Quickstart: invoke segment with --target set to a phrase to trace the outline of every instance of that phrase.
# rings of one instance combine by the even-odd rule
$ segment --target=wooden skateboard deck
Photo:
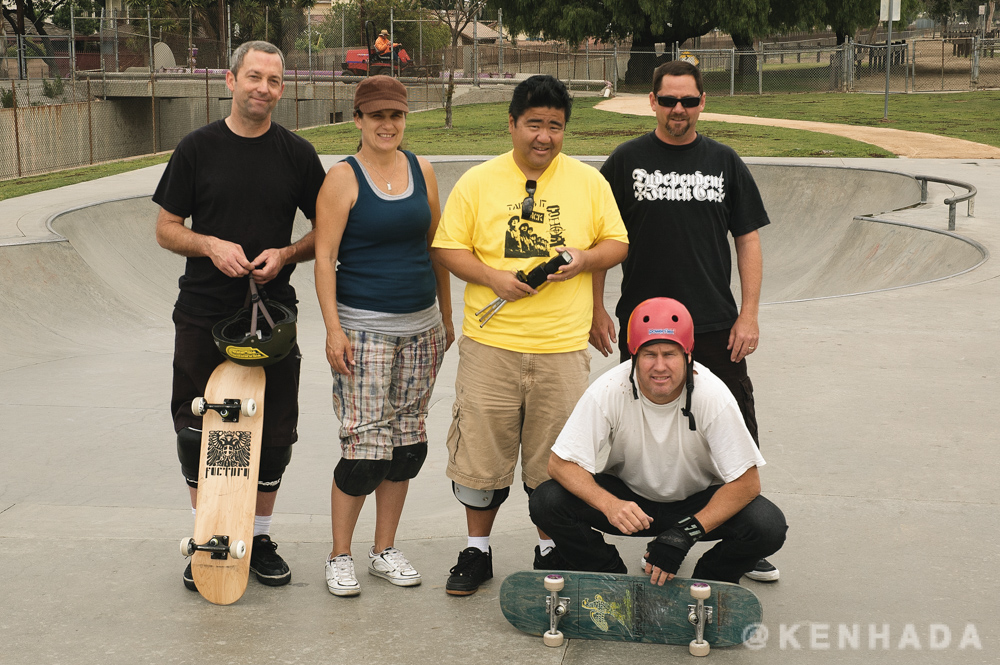
[[[230,605],[243,595],[248,581],[260,457],[265,379],[264,368],[242,366],[226,360],[214,370],[207,384],[202,404],[203,420],[195,526],[192,546],[208,544],[224,551],[194,551],[192,555],[192,574],[199,593],[213,604]],[[257,406],[253,415],[246,414],[250,400]],[[242,557],[236,550],[241,542],[246,546]],[[197,412],[199,400],[191,407]]]
[[[676,577],[661,587],[650,583],[648,576],[563,571],[521,571],[508,576],[500,587],[500,603],[503,614],[513,626],[527,633],[540,636],[550,632],[550,614],[546,599],[555,594],[565,603],[565,613],[559,618],[557,628],[565,637],[574,638],[687,645],[696,637],[696,629],[689,616],[697,602],[692,596],[691,587],[702,581],[710,587],[710,595],[702,602],[711,616],[704,622],[704,641],[713,646],[729,646],[740,644],[753,635],[763,618],[760,602],[753,592],[736,584]],[[550,592],[546,587],[546,576],[562,577],[562,589]]]

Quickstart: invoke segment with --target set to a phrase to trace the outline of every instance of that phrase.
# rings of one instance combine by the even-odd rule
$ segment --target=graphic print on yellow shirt
[[[523,219],[521,211],[522,201],[519,201],[513,215],[508,221],[504,257],[511,258],[549,257],[553,248],[566,245],[563,228],[560,221],[560,206],[556,203],[551,204],[536,193],[535,196],[536,202],[529,219]]]
[[[433,244],[437,248],[470,250],[485,265],[498,270],[527,272],[556,254],[556,247],[567,246],[585,250],[608,238],[627,243],[627,234],[609,185],[595,168],[560,153],[537,181],[530,220],[521,218],[522,204],[526,196],[526,177],[516,165],[510,152],[471,168],[459,180],[448,197]],[[543,284],[536,295],[510,302],[482,329],[475,313],[497,297],[488,286],[471,283],[466,285],[463,334],[483,344],[523,353],[556,353],[586,349],[591,322],[593,302],[591,273],[583,273],[568,281]]]

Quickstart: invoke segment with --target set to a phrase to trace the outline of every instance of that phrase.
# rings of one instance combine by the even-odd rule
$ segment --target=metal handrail
[[[921,183],[921,203],[927,203],[928,186],[928,182],[933,182],[955,186],[964,188],[968,191],[964,194],[945,199],[943,202],[949,206],[949,217],[948,230],[954,231],[956,227],[956,210],[957,204],[964,201],[968,201],[967,212],[967,217],[974,217],[974,199],[977,193],[976,187],[968,183],[934,176],[920,175],[912,176]]]

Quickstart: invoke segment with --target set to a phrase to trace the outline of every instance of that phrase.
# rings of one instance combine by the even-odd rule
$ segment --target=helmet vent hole
[[[673,315],[672,317],[672,321],[676,323],[677,321],[678,323],[679,319],[677,315]]]
[[[647,315],[643,317],[643,321],[644,323],[648,323],[650,319],[648,315]]]

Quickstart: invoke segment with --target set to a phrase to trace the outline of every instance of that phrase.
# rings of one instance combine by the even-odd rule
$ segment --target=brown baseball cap
[[[355,90],[354,103],[354,108],[366,113],[387,109],[409,112],[406,87],[396,79],[385,75],[376,75],[365,79],[358,84]]]

